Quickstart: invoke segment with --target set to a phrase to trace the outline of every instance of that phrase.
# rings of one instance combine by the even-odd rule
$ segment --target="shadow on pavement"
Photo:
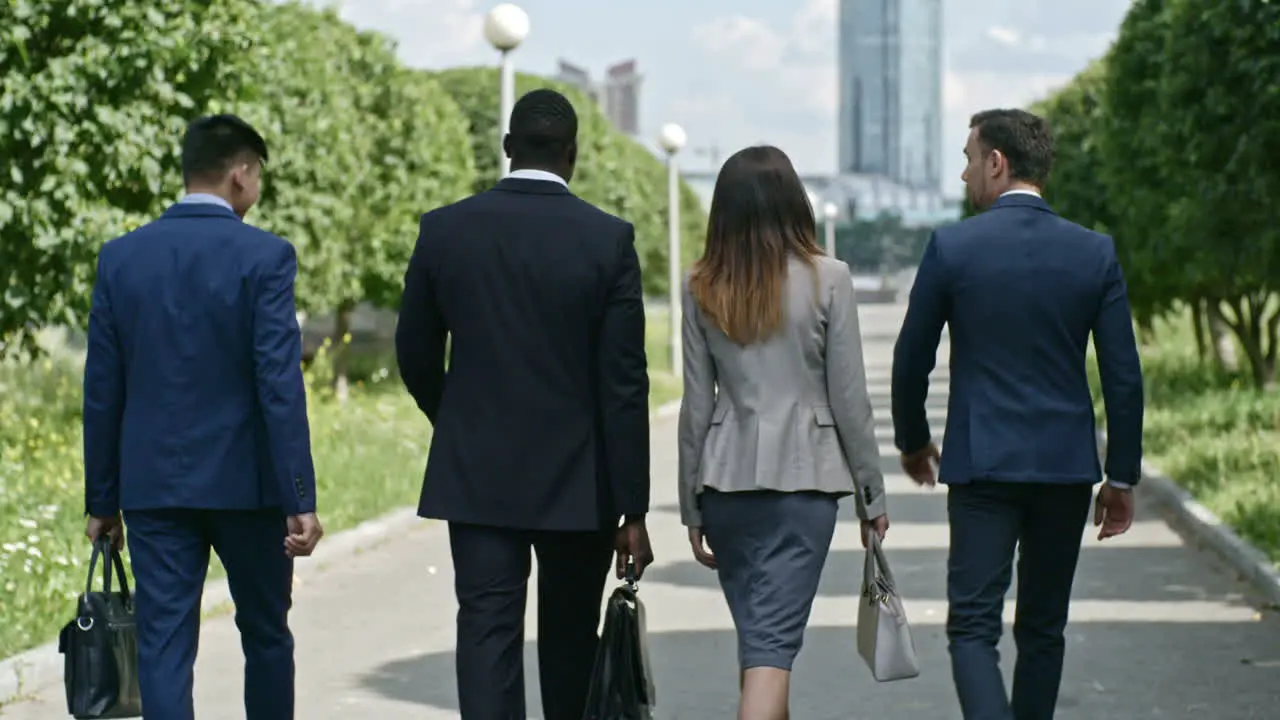
[[[1068,655],[1057,720],[1137,720],[1141,718],[1225,720],[1261,720],[1271,717],[1280,700],[1280,649],[1271,644],[1271,658],[1245,662],[1250,647],[1264,647],[1251,623],[1079,623],[1068,628]],[[917,628],[914,638],[924,671],[920,678],[877,686],[855,651],[855,630],[849,626],[810,627],[794,675],[792,715],[803,720],[954,720],[958,715],[943,632],[938,626]],[[710,720],[732,717],[736,699],[736,638],[729,629],[650,633],[649,642],[659,700],[654,720]],[[438,709],[457,711],[456,694],[451,683],[438,682],[455,674],[453,653],[434,653],[387,663],[361,680],[365,687],[388,698]],[[541,717],[537,688],[535,648],[530,643],[525,652],[529,718]],[[1012,659],[1012,645],[1006,640],[1003,655]]]
[[[1082,552],[1073,593],[1073,601],[1148,602],[1218,602],[1241,608],[1250,608],[1248,600],[1235,591],[1237,585],[1224,577],[1222,583],[1207,587],[1203,581],[1204,569],[1182,548],[1115,547],[1111,548],[1085,548]],[[902,596],[911,601],[929,600],[945,601],[946,549],[892,549],[892,528],[886,551]],[[830,551],[818,592],[820,598],[852,597],[860,594],[864,555],[863,550],[839,549]],[[644,577],[648,583],[717,590],[719,586],[716,574],[690,559],[650,568]],[[1008,598],[1016,599],[1016,571]]]

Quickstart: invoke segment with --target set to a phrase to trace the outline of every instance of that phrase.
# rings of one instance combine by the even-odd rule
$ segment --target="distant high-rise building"
[[[639,135],[639,99],[642,76],[637,72],[637,64],[634,59],[615,64],[606,69],[603,83],[594,82],[586,69],[560,59],[555,79],[576,88],[600,105],[607,118],[622,132],[631,135]]]
[[[839,32],[839,159],[841,172],[882,175],[905,186],[941,190],[942,54],[942,0],[841,0]]]
[[[586,69],[561,59],[558,63],[558,68],[555,79],[578,89],[594,101],[599,102],[597,90]]]
[[[604,105],[605,113],[617,128],[624,133],[631,135],[639,135],[639,92],[641,77],[637,72],[636,61],[633,59],[612,65],[606,70],[604,86]]]

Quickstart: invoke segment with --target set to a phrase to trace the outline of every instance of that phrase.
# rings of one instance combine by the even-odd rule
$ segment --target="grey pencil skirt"
[[[737,630],[740,668],[744,670],[756,667],[773,667],[790,671],[803,643],[804,633],[833,536],[837,515],[837,496],[823,493],[759,491],[721,492],[706,487],[700,497],[704,534],[716,561],[719,580]]]

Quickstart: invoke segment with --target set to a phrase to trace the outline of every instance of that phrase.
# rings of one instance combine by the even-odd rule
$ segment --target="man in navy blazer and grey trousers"
[[[202,591],[212,548],[226,569],[246,661],[244,701],[248,720],[286,720],[293,717],[294,687],[293,641],[286,618],[291,605],[292,557],[310,555],[321,536],[300,359],[301,341],[294,302],[295,252],[290,243],[241,221],[259,197],[260,172],[268,152],[263,137],[238,117],[223,115],[200,118],[190,125],[183,140],[182,163],[187,195],[157,220],[108,243],[101,249],[90,317],[84,384],[84,433],[87,533],[92,540],[106,534],[121,543],[121,510],[128,527],[128,542],[136,583],[136,611],[142,700],[147,719],[188,720],[194,717],[192,694]]]
[[[1143,415],[1143,385],[1125,284],[1112,239],[1057,216],[1040,196],[1053,162],[1053,141],[1045,121],[1022,110],[993,110],[974,115],[965,152],[969,162],[963,176],[971,199],[984,213],[936,231],[924,252],[895,351],[892,386],[895,439],[906,472],[920,484],[931,485],[939,478],[949,486],[948,637],[955,682],[965,720],[1052,720],[1061,680],[1069,599],[1094,485],[1101,480],[1093,408],[1086,370],[1087,342],[1093,335],[1106,409],[1108,435],[1106,477],[1093,508],[1100,540],[1126,532],[1133,518],[1132,487],[1139,482]],[[940,457],[931,437],[924,406],[942,326],[949,327],[951,383],[944,453]],[[1011,700],[1004,688],[997,649],[1016,547],[1018,558],[1017,606],[1013,631],[1018,650]]]

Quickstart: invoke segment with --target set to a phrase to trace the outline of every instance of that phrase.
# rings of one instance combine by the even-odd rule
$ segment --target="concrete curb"
[[[1210,510],[1195,499],[1186,489],[1145,461],[1142,465],[1142,478],[1138,488],[1170,511],[1170,524],[1199,545],[1208,547],[1228,563],[1236,572],[1257,589],[1270,609],[1280,609],[1280,572],[1265,554],[1243,539]],[[1106,437],[1100,433],[1099,444],[1105,451]]]
[[[325,539],[313,557],[295,564],[295,581],[307,579],[321,573],[335,561],[348,558],[380,544],[392,535],[407,533],[427,525],[417,516],[415,507],[406,507],[367,521]],[[0,661],[0,706],[22,698],[26,694],[36,692],[61,681],[64,673],[62,656],[58,653],[56,641],[32,649]],[[230,592],[225,577],[206,584],[202,600],[202,613],[208,613],[232,602]],[[652,414],[653,419],[663,419],[678,415],[681,401],[677,400],[659,407]]]

